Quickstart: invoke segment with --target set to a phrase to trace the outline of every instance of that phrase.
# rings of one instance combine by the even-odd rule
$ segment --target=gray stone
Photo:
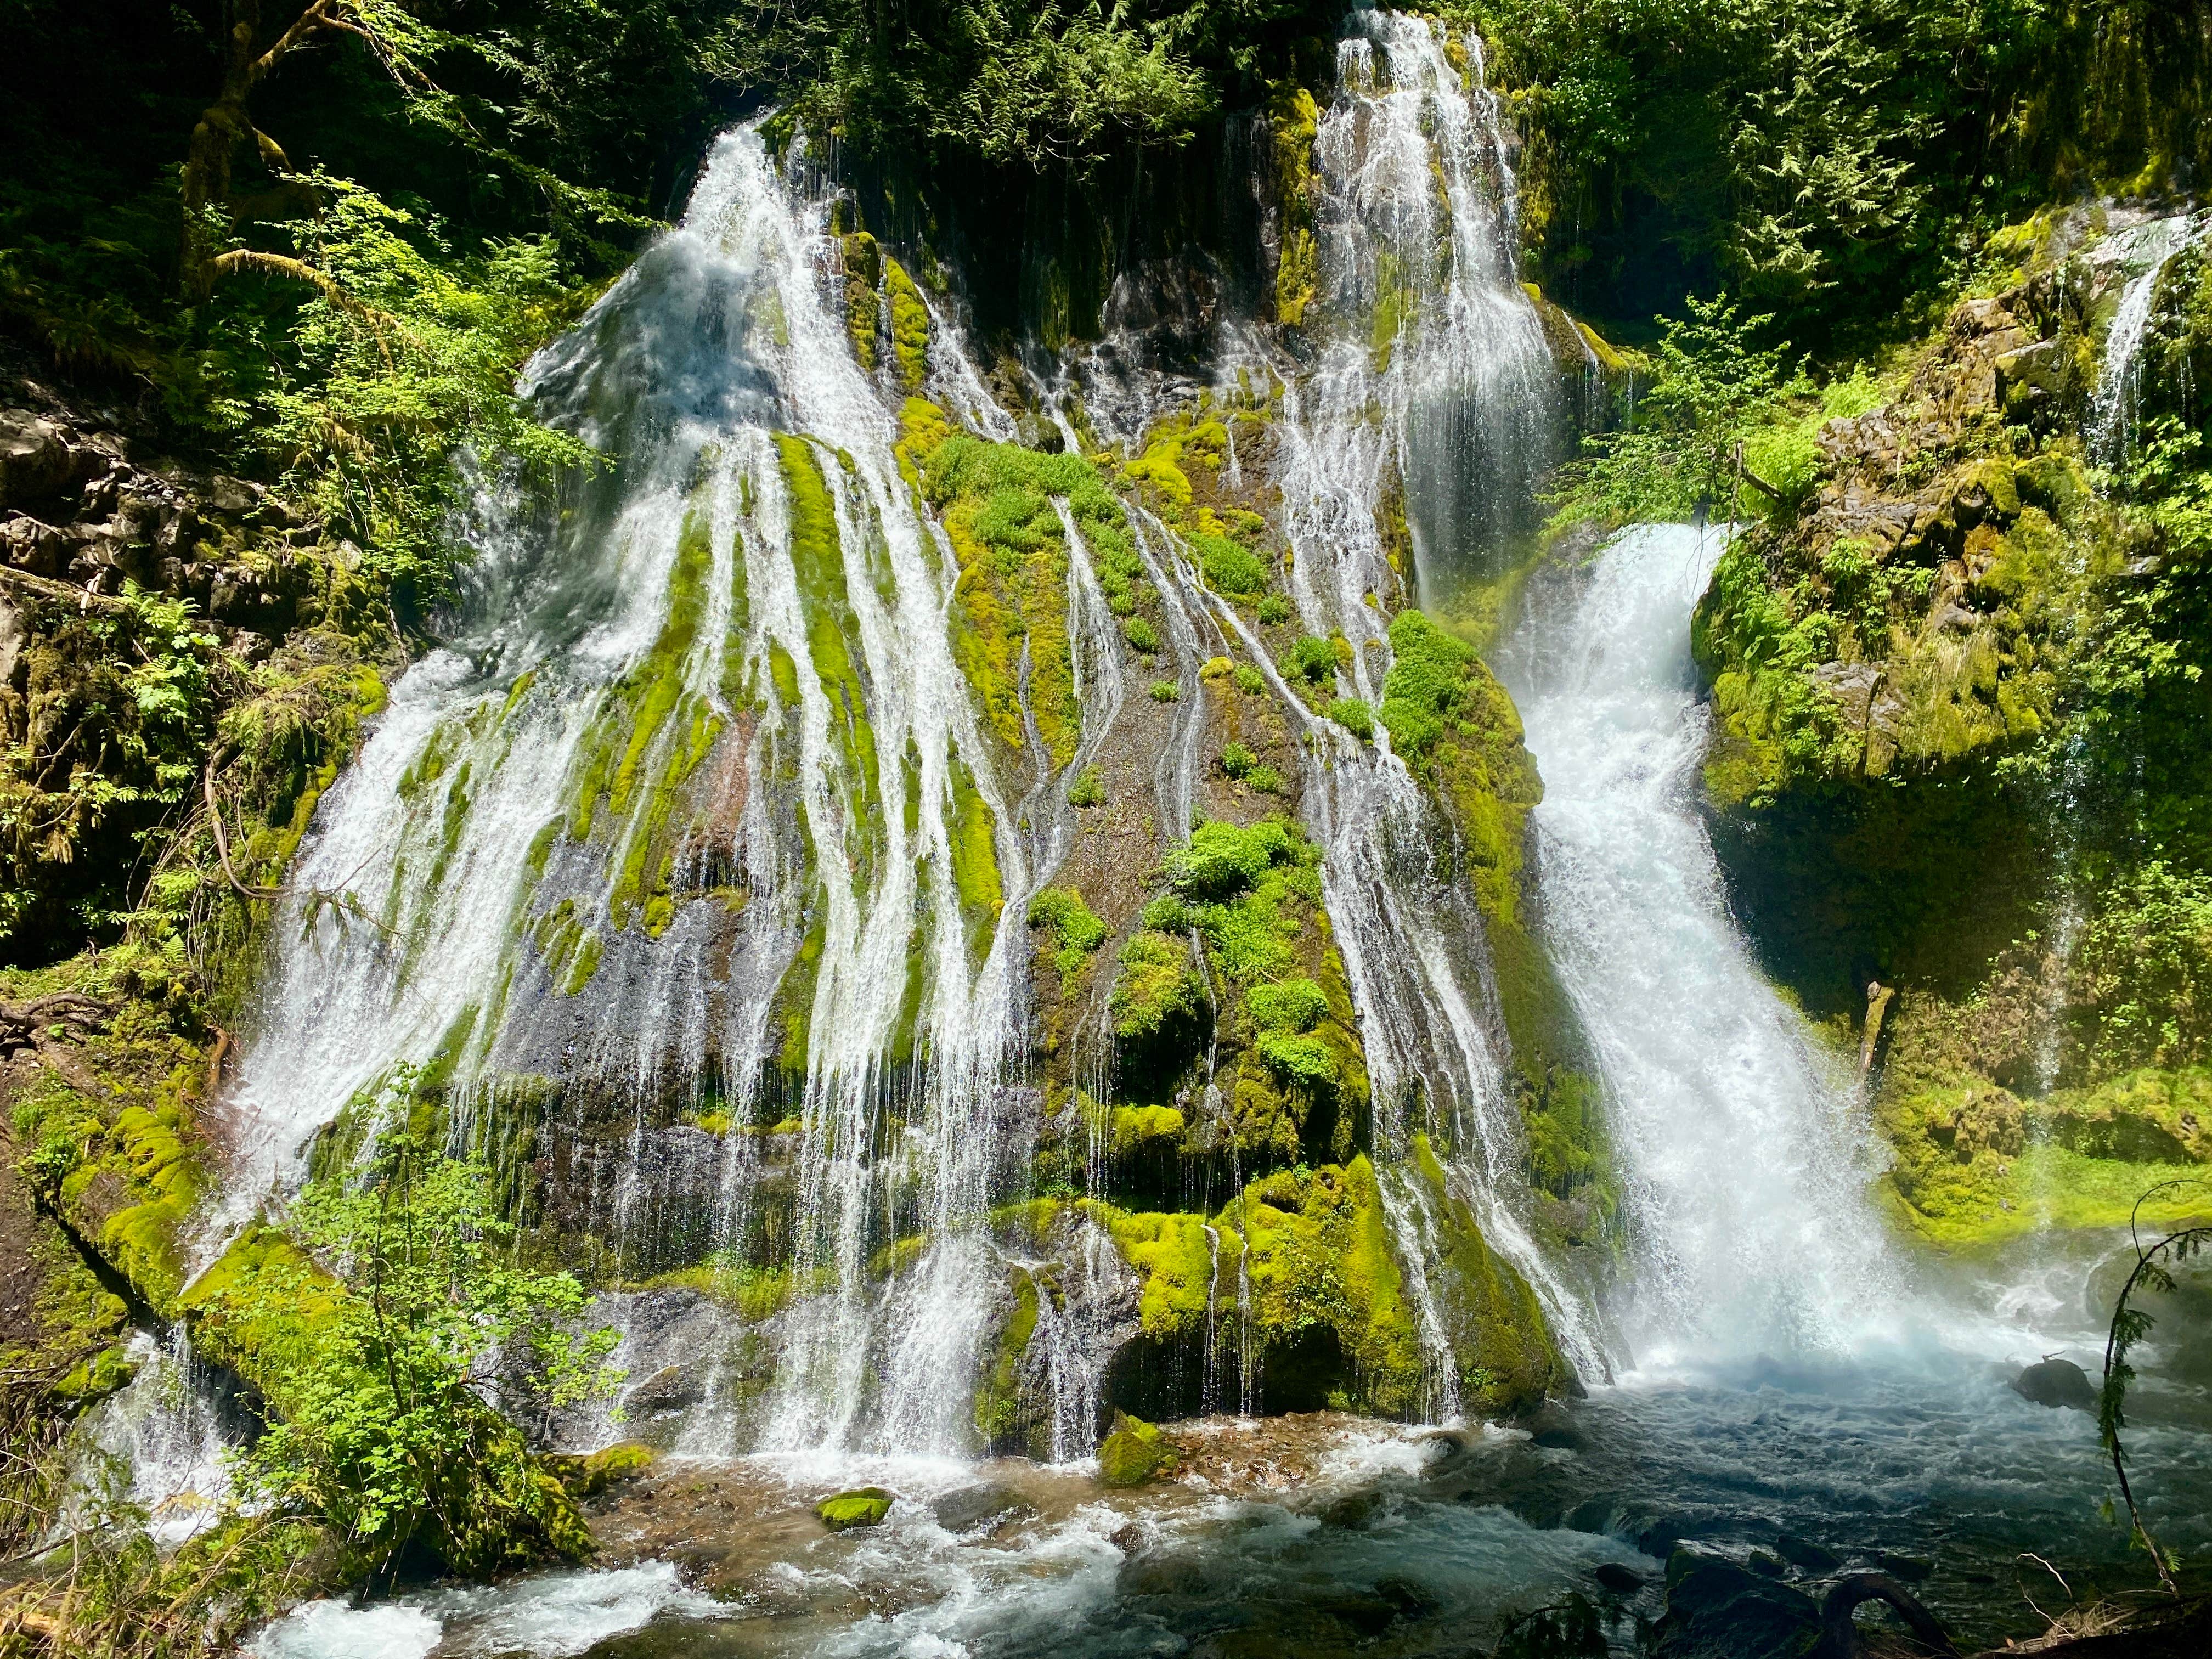
[[[2025,1368],[2009,1384],[2014,1392],[2030,1401],[2051,1408],[2068,1408],[2094,1413],[2098,1402],[2097,1389],[2081,1366],[2062,1358],[2051,1357]]]

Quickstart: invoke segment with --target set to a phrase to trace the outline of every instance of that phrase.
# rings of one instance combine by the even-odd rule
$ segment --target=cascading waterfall
[[[2107,465],[2118,465],[2130,459],[2142,368],[2139,356],[2161,281],[2172,260],[2212,232],[2212,216],[2154,220],[2127,244],[2130,258],[2146,261],[2142,269],[2127,282],[2107,331],[2099,381],[2087,423],[2087,434],[2094,454]]]
[[[1816,1050],[1800,1018],[1765,981],[1728,914],[1712,852],[1692,806],[1708,733],[1689,656],[1687,621],[1724,543],[1719,529],[1660,525],[1627,531],[1608,547],[1568,600],[1525,626],[1500,662],[1547,784],[1535,814],[1540,890],[1557,969],[1591,1036],[1602,1069],[1638,1258],[1634,1304],[1623,1321],[1644,1364],[1840,1350],[1875,1330],[1898,1304],[1899,1275],[1864,1191],[1879,1164],[1844,1063]]]
[[[1494,100],[1483,82],[1481,41],[1423,18],[1358,9],[1339,50],[1337,96],[1319,122],[1314,155],[1322,187],[1317,367],[1282,387],[1281,452],[1275,471],[1293,556],[1290,587],[1305,627],[1318,635],[1340,630],[1355,648],[1345,676],[1352,695],[1379,708],[1391,655],[1377,595],[1414,596],[1425,585],[1481,572],[1499,553],[1558,440],[1559,370],[1514,265],[1513,179]],[[1310,775],[1308,814],[1323,848],[1324,895],[1359,1006],[1376,1094],[1377,1145],[1403,1158],[1413,1132],[1434,1133],[1455,1194],[1472,1202],[1488,1240],[1532,1281],[1561,1346],[1582,1371],[1601,1376],[1605,1360],[1577,1292],[1560,1279],[1515,1212],[1521,1130],[1504,1084],[1497,1023],[1489,1008],[1480,918],[1462,884],[1437,872],[1437,810],[1380,735],[1369,750],[1329,720],[1307,721],[1310,739],[1326,759]],[[1421,1185],[1386,1167],[1383,1194],[1407,1260],[1418,1261],[1436,1224]],[[1423,1276],[1410,1284],[1431,1357],[1437,1414],[1458,1408],[1440,1321]],[[1382,537],[1393,489],[1401,491],[1415,570],[1398,569]]]
[[[755,131],[739,130],[714,147],[687,216],[531,374],[541,409],[623,458],[556,528],[524,507],[488,514],[468,629],[404,678],[362,757],[327,802],[295,884],[361,893],[359,906],[298,915],[269,979],[235,1092],[234,1216],[300,1180],[313,1136],[398,1063],[428,1068],[447,1085],[459,1128],[529,1091],[645,1121],[647,1106],[672,1090],[746,1116],[776,1040],[770,1010],[794,959],[811,966],[803,1000],[781,1010],[805,1042],[790,1267],[796,1285],[828,1287],[789,1310],[766,1442],[810,1447],[878,1432],[909,1449],[955,1448],[992,1278],[978,1231],[997,1166],[1027,1155],[1008,1085],[1022,1012],[1011,964],[1030,868],[945,641],[951,555],[897,474],[895,423],[821,295],[827,192],[787,185]],[[955,872],[962,815],[987,823],[1006,900],[999,916],[964,905]],[[887,1294],[872,1290],[866,1264],[889,1222],[925,1241]],[[639,1161],[633,1152],[611,1178],[606,1225],[618,1237]],[[939,351],[947,403],[982,402],[977,376]],[[747,1186],[748,1138],[729,1135],[724,1191]]]

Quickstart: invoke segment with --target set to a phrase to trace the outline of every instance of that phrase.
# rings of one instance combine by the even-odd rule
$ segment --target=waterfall
[[[480,512],[471,605],[460,633],[404,676],[360,760],[325,800],[293,884],[361,896],[344,908],[291,902],[229,1106],[237,1157],[227,1223],[300,1181],[315,1135],[403,1062],[444,1085],[458,1140],[520,1099],[568,1121],[629,1126],[590,1223],[625,1250],[650,1197],[638,1149],[670,1107],[720,1108],[744,1125],[780,1040],[802,1072],[788,1265],[794,1285],[829,1287],[791,1308],[763,1433],[770,1444],[816,1446],[881,1433],[909,1450],[963,1444],[968,1380],[996,1278],[981,1232],[994,1167],[1026,1157],[1014,1070],[1029,862],[946,640],[952,556],[899,475],[896,423],[825,296],[829,183],[781,171],[751,127],[715,144],[684,218],[529,374],[540,411],[620,458],[606,476],[570,487],[556,520],[519,490]],[[995,916],[962,898],[957,840],[983,820],[1005,901]],[[940,331],[930,387],[957,408],[983,395]],[[743,1133],[726,1136],[725,1208],[738,1209],[760,1152]],[[870,1257],[897,1235],[919,1242],[888,1289],[871,1284]]]
[[[1488,568],[1556,441],[1559,372],[1515,267],[1514,183],[1477,36],[1404,14],[1358,10],[1339,49],[1337,95],[1318,123],[1314,156],[1322,187],[1319,360],[1312,373],[1284,385],[1278,479],[1293,557],[1290,586],[1304,624],[1316,634],[1338,629],[1356,646],[1345,690],[1378,707],[1391,659],[1379,595],[1412,600],[1423,588]],[[1324,896],[1359,1008],[1375,1092],[1377,1150],[1402,1158],[1416,1132],[1437,1139],[1454,1195],[1471,1202],[1487,1238],[1536,1287],[1560,1346],[1581,1370],[1601,1375],[1605,1360],[1582,1304],[1528,1233],[1518,1213],[1520,1127],[1504,1079],[1501,1031],[1487,993],[1480,916],[1462,883],[1438,875],[1434,848],[1450,836],[1437,806],[1378,733],[1370,749],[1327,720],[1306,722],[1322,764],[1309,770],[1308,816],[1324,849]],[[1404,1260],[1419,1262],[1435,1226],[1423,1187],[1386,1166],[1382,1190]],[[1408,1279],[1436,1380],[1432,1410],[1449,1416],[1458,1404],[1425,1273]],[[1392,488],[1402,490],[1414,570],[1396,569],[1382,537]]]
[[[1066,781],[1098,757],[1120,713],[1131,659],[1075,514],[1057,500],[1078,744],[1058,767],[1025,702],[1026,751],[1011,769],[994,748],[951,649],[955,549],[901,470],[898,385],[855,356],[830,181],[743,127],[712,148],[686,214],[526,375],[538,410],[614,458],[557,494],[491,472],[462,529],[477,554],[448,641],[410,669],[300,853],[226,1113],[232,1170],[202,1252],[373,1134],[379,1091],[413,1089],[440,1104],[453,1146],[560,1164],[563,1231],[598,1252],[592,1273],[628,1285],[604,1299],[642,1398],[687,1368],[714,1420],[683,1428],[686,1449],[958,1451],[974,1443],[973,1383],[1011,1286],[1042,1275],[991,1237],[991,1206],[1024,1193],[1042,1107],[1024,1074],[1029,899],[1076,844]],[[1355,647],[1337,690],[1378,705],[1390,665],[1387,610],[1499,556],[1557,441],[1562,375],[1514,264],[1513,175],[1477,39],[1421,19],[1359,9],[1316,137],[1320,277],[1310,373],[1225,322],[1226,372],[1277,387],[1281,441],[1273,456],[1302,625]],[[1605,1370],[1588,1311],[1525,1225],[1522,1141],[1478,908],[1451,857],[1449,817],[1389,747],[1307,711],[1244,617],[1201,581],[1176,531],[1133,502],[1131,543],[1162,604],[1165,658],[1179,690],[1150,779],[1160,833],[1187,835],[1205,757],[1204,662],[1237,648],[1261,666],[1307,745],[1307,826],[1323,851],[1322,895],[1364,1028],[1381,1196],[1430,1368],[1429,1413],[1459,1412],[1458,1370],[1430,1255],[1457,1203],[1535,1290],[1563,1352],[1583,1372]],[[1054,1455],[1087,1449],[1121,1293],[1091,1228],[1073,1279],[1040,1303],[1030,1362],[1050,1405]],[[931,301],[924,392],[970,429],[1003,441],[1017,429],[961,348],[956,305]],[[1109,337],[1080,379],[1098,429],[1116,432],[1189,392]],[[673,1304],[648,1281],[710,1249],[710,1261],[772,1282],[763,1318]],[[1257,1360],[1238,1251],[1239,1370],[1249,1405]],[[995,906],[963,887],[979,833],[996,865]],[[1425,1144],[1443,1185],[1414,1174]]]
[[[1899,1297],[1899,1276],[1865,1191],[1880,1164],[1845,1062],[1817,1050],[1802,1018],[1768,987],[1728,914],[1717,863],[1693,806],[1708,732],[1688,649],[1688,618],[1723,544],[1721,532],[1653,525],[1617,537],[1565,601],[1526,626],[1500,663],[1547,783],[1537,810],[1539,886],[1557,969],[1594,1041],[1607,1088],[1611,1129],[1632,1227],[1637,1303],[1622,1322],[1646,1363],[1841,1350],[1878,1324]]]
[[[2212,231],[2212,217],[2154,220],[2125,240],[2123,264],[2142,260],[2144,267],[2127,282],[2105,338],[2103,360],[2087,427],[2092,453],[2107,465],[2123,465],[2130,457],[2141,377],[2140,354],[2161,278],[2173,259]]]

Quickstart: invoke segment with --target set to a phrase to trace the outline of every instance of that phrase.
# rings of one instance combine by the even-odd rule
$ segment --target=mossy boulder
[[[1148,1422],[1117,1411],[1109,1432],[1098,1449],[1099,1479],[1103,1486],[1117,1488],[1135,1487],[1173,1471],[1178,1460],[1174,1449],[1158,1427]]]
[[[884,1521],[894,1500],[892,1494],[880,1487],[869,1486],[838,1492],[817,1504],[814,1513],[833,1532],[872,1527]]]
[[[623,1442],[586,1455],[551,1454],[546,1457],[546,1465],[569,1492],[579,1497],[597,1496],[617,1483],[638,1478],[647,1471],[658,1455],[653,1449],[636,1442]]]

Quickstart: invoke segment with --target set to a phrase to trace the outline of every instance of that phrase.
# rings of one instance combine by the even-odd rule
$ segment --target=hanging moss
[[[896,259],[884,257],[884,290],[888,305],[892,347],[901,386],[910,394],[920,390],[926,378],[930,325],[927,308],[917,287]]]
[[[1268,102],[1267,113],[1277,197],[1281,219],[1273,295],[1276,320],[1287,327],[1299,327],[1317,294],[1319,271],[1315,214],[1320,187],[1313,161],[1313,147],[1317,135],[1319,110],[1311,92],[1294,85],[1278,91]]]

